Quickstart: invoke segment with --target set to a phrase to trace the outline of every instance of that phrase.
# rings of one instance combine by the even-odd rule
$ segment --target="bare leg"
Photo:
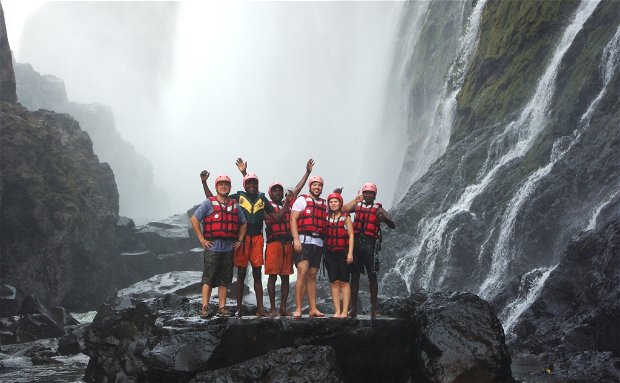
[[[309,305],[310,306],[309,313],[310,316],[317,316],[321,317],[325,315],[317,309],[316,304],[316,277],[319,269],[312,267],[308,268],[307,284],[307,290]]]
[[[341,282],[342,302],[343,307],[342,310],[342,316],[340,317],[344,318],[348,317],[348,311],[351,295],[351,291],[350,284],[345,282]]]
[[[372,273],[373,274],[369,273],[370,294],[371,306],[371,317],[376,317],[380,314],[377,313],[377,305],[378,287],[378,283],[376,274]]]
[[[268,283],[267,286],[270,303],[270,307],[269,314],[271,316],[275,316],[276,312],[275,295],[275,284],[277,279],[277,275],[269,275],[268,279]]]
[[[222,285],[218,286],[218,298],[219,308],[221,308],[225,307],[226,303],[227,293],[228,289],[226,285]]]
[[[337,318],[339,317],[341,313],[340,308],[340,292],[339,283],[340,282],[336,281],[330,284],[332,297],[332,301],[335,312],[334,317]]]
[[[309,261],[300,261],[297,265],[297,271],[298,275],[297,277],[297,281],[295,285],[295,293],[296,309],[293,315],[294,317],[299,318],[301,317],[303,299],[306,294],[307,290],[307,283],[308,275]]]
[[[237,316],[240,317],[243,315],[243,308],[242,304],[243,300],[244,283],[247,271],[247,268],[243,267],[238,267],[237,270]]]
[[[263,305],[263,294],[262,277],[261,273],[262,269],[261,265],[257,267],[253,267],[252,270],[253,275],[254,287],[257,303],[257,316],[266,316]]]
[[[287,304],[289,292],[289,276],[287,275],[280,275],[281,283],[281,292],[280,315],[283,316],[290,316],[291,314],[287,309]]]
[[[360,274],[357,272],[352,272],[351,275],[350,292],[351,290],[350,299],[351,313],[351,317],[355,318],[357,315],[357,304],[358,298],[359,284]]]
[[[208,305],[210,299],[211,291],[212,293],[212,288],[210,285],[204,284],[202,286],[202,306],[204,306]]]

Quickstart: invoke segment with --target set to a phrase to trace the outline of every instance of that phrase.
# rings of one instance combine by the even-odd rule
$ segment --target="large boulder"
[[[84,378],[88,381],[124,380],[173,381],[200,381],[218,371],[236,381],[246,381],[254,376],[277,376],[280,381],[298,378],[300,363],[323,366],[337,379],[339,370],[344,381],[386,381],[403,382],[413,380],[425,382],[471,381],[484,382],[512,382],[510,360],[503,341],[503,330],[489,305],[472,294],[451,294],[419,295],[390,301],[383,306],[384,312],[394,315],[372,320],[366,316],[345,320],[330,318],[274,319],[250,317],[201,319],[197,316],[201,300],[170,294],[144,300],[125,295],[111,300],[102,306],[85,337],[87,353],[91,358]],[[325,356],[313,356],[299,346],[328,346]],[[244,368],[240,366],[248,366],[252,371],[237,375]],[[269,354],[278,361],[267,362]],[[332,349],[335,357],[335,362],[329,357]]]

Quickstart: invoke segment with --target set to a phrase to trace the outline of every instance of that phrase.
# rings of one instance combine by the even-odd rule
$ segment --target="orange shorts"
[[[254,267],[258,267],[264,265],[263,256],[263,252],[264,240],[262,234],[254,235],[255,236],[246,235],[244,239],[243,245],[236,249],[234,253],[234,267],[247,267],[249,262]]]
[[[279,241],[274,241],[267,244],[265,255],[265,275],[289,275],[293,274],[293,244],[289,241],[284,243]]]

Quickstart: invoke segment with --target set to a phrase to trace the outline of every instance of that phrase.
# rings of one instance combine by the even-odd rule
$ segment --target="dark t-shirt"
[[[238,191],[238,192],[230,196],[238,201],[239,205],[243,211],[248,225],[247,230],[247,235],[255,235],[262,234],[263,228],[263,224],[265,213],[270,214],[275,211],[263,193],[258,193],[254,195],[250,195],[244,191]]]

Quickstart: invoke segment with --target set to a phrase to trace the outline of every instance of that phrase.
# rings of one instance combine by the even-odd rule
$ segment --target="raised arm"
[[[299,193],[304,186],[308,179],[308,178],[312,171],[313,167],[315,163],[313,159],[312,158],[307,161],[306,167],[306,171],[301,179],[298,183],[294,188],[292,192],[292,196],[296,198]]]
[[[354,210],[357,203],[363,201],[363,196],[358,190],[358,194],[355,197],[355,198],[348,202],[344,204],[342,209],[343,211],[348,213]]]
[[[237,159],[235,163],[242,175],[245,176],[247,173],[247,161],[244,162],[242,158],[237,158]]]
[[[204,193],[207,198],[209,198],[213,196],[213,195],[208,186],[207,181],[209,177],[210,173],[206,170],[203,170],[200,174],[201,181],[203,188]]]
[[[394,229],[396,226],[392,219],[391,218],[388,214],[386,210],[381,207],[381,208],[378,209],[377,214],[380,223],[381,222],[385,222],[390,229]]]

